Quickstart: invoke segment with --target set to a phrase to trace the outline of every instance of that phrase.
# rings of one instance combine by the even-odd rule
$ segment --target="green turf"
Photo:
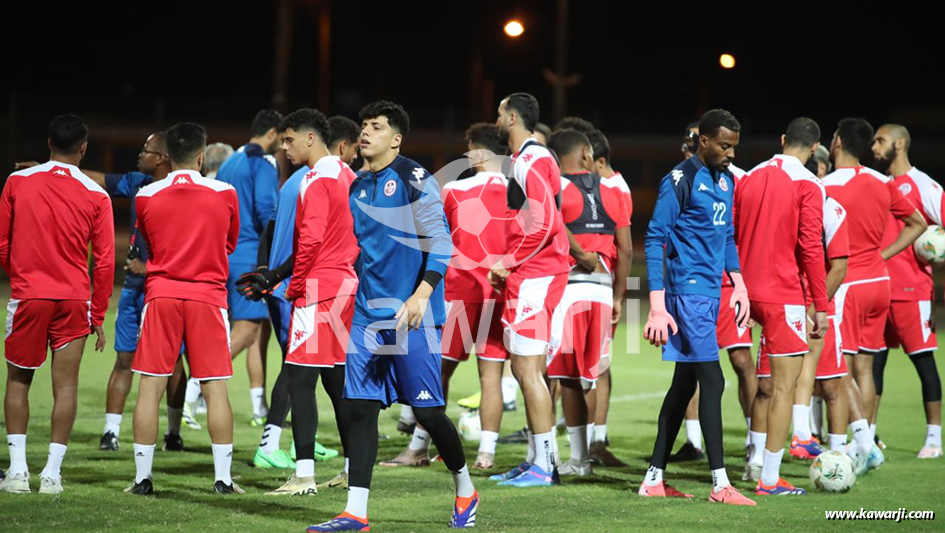
[[[474,479],[482,497],[477,528],[489,531],[894,531],[943,531],[943,517],[931,522],[827,522],[824,510],[944,510],[941,488],[945,477],[945,460],[919,461],[914,456],[923,443],[925,428],[918,381],[912,367],[899,350],[892,355],[887,370],[880,433],[889,446],[886,465],[862,479],[850,493],[841,495],[815,494],[800,498],[761,499],[758,508],[737,508],[710,504],[705,500],[711,487],[706,462],[671,466],[666,477],[679,488],[697,495],[694,501],[645,500],[635,495],[655,438],[657,413],[672,370],[649,345],[638,354],[625,353],[626,326],[620,328],[614,365],[614,398],[609,425],[613,451],[631,465],[623,469],[598,469],[595,476],[548,489],[501,488],[477,473]],[[306,525],[327,520],[344,509],[346,492],[327,490],[306,499],[265,496],[264,492],[280,485],[289,472],[254,469],[249,465],[262,429],[249,427],[250,401],[243,357],[236,362],[236,377],[229,382],[236,423],[234,473],[248,493],[243,496],[217,497],[209,492],[214,478],[207,431],[182,430],[188,452],[177,454],[156,452],[154,467],[156,498],[142,498],[121,493],[134,476],[131,429],[135,391],[129,398],[122,427],[120,453],[97,450],[103,423],[105,386],[115,356],[110,346],[104,354],[87,348],[81,371],[78,417],[63,467],[65,492],[62,496],[0,494],[0,531],[196,531],[207,532],[264,531],[303,531]],[[445,531],[452,503],[451,480],[441,462],[428,469],[375,469],[370,510],[374,532]],[[51,403],[49,364],[38,371],[33,387],[28,447],[34,492],[45,461]],[[723,367],[729,385],[723,398],[727,461],[734,484],[747,492],[750,486],[738,480],[743,466],[744,422],[737,404],[734,375],[723,355]],[[474,365],[467,363],[459,368],[450,392],[450,416],[459,416],[454,401],[476,391],[477,383]],[[392,438],[381,443],[379,459],[393,457],[408,441],[396,432],[396,407],[381,414],[380,429]],[[340,447],[329,402],[320,390],[320,442],[329,447]],[[498,470],[512,467],[524,457],[524,445],[499,446]],[[792,482],[807,487],[807,464],[787,460],[781,472]],[[343,467],[342,459],[317,464],[317,479],[325,481]],[[505,414],[503,434],[522,427],[525,418],[521,410]],[[279,351],[274,343],[270,346],[269,385],[274,381]],[[562,455],[568,456],[567,437],[558,438]],[[476,444],[466,443],[467,457],[475,458]],[[8,466],[6,448],[0,451],[0,466]],[[290,431],[282,435],[283,448],[289,448]],[[111,344],[114,313],[108,319]]]

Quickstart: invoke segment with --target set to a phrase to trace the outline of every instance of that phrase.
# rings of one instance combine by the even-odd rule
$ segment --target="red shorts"
[[[187,356],[192,377],[201,380],[224,379],[231,377],[233,372],[230,351],[230,333],[227,309],[199,301],[168,298],[154,298],[145,304],[142,314],[142,321],[138,345],[132,364],[132,371],[153,376],[171,376],[180,354],[182,340],[186,345]]]
[[[447,301],[447,317],[442,336],[443,359],[458,362],[468,360],[470,351],[474,348],[478,358],[488,360],[502,362],[508,358],[503,341],[502,314],[502,301],[490,300],[468,303],[461,300]]]
[[[325,300],[305,307],[294,307],[290,320],[288,353],[284,363],[312,367],[332,367],[336,365],[345,365],[346,353],[353,316],[355,298],[353,294]]]
[[[815,377],[822,380],[837,378],[847,375],[848,371],[842,352],[842,337],[839,325],[835,317],[829,317],[829,327],[824,337],[824,346],[819,359]]]
[[[765,335],[762,333],[760,341],[756,366],[756,376],[759,378],[771,378],[771,370]]]
[[[505,327],[506,348],[511,354],[548,356],[549,348],[551,318],[561,299],[568,281],[568,273],[540,277],[524,278],[516,270],[506,279],[505,296],[506,305],[503,312],[502,321]]]
[[[547,366],[548,377],[554,379],[581,379],[585,389],[590,389],[604,369],[601,360],[609,355],[611,340],[611,325],[613,294],[612,288],[600,284],[573,283],[568,284],[560,303],[552,317],[552,329],[551,352]]]
[[[719,349],[724,350],[746,347],[750,348],[753,344],[752,337],[751,328],[739,328],[736,324],[734,309],[729,306],[729,303],[734,287],[728,286],[723,286],[721,292],[721,297],[716,330]]]
[[[861,352],[876,353],[886,348],[885,331],[890,302],[890,283],[888,279],[842,284],[834,297],[840,319],[841,334],[844,341],[843,353],[854,354]]]
[[[47,347],[53,351],[61,350],[74,340],[88,336],[91,332],[90,302],[82,300],[60,300],[32,299],[20,300],[10,298],[7,308],[5,339],[5,358],[12,365],[26,369],[36,369],[43,365],[47,357]]]
[[[902,347],[906,354],[910,355],[937,349],[937,338],[935,332],[935,323],[933,313],[933,302],[926,300],[917,301],[891,301],[885,329],[885,338],[887,349]]]
[[[772,357],[783,356],[801,355],[809,351],[807,340],[807,318],[805,306],[801,305],[778,304],[752,301],[750,305],[752,318],[762,326],[762,334],[767,355]]]

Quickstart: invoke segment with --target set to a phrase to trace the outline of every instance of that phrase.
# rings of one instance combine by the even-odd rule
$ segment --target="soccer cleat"
[[[272,452],[266,452],[261,448],[257,448],[253,460],[253,465],[258,468],[294,469],[296,465],[287,452],[283,450],[279,449]]]
[[[557,472],[548,473],[538,466],[532,463],[529,468],[514,478],[499,482],[499,485],[519,487],[519,488],[534,487],[547,487],[561,483],[556,476]]]
[[[806,489],[795,487],[782,478],[779,478],[778,482],[773,486],[765,486],[759,479],[755,492],[756,495],[770,495],[774,496],[791,495],[806,495]]]
[[[185,402],[183,409],[182,416],[182,421],[190,428],[196,430],[202,429],[202,426],[196,420],[192,409],[190,404]]]
[[[560,476],[572,476],[581,477],[593,475],[593,471],[592,466],[589,461],[583,462],[577,462],[570,458],[566,463],[559,468],[558,472]]]
[[[347,473],[343,471],[330,480],[321,484],[317,485],[316,489],[331,489],[335,488],[342,489],[348,489],[349,486],[348,475]]]
[[[111,451],[119,451],[119,439],[117,435],[110,431],[103,434],[100,440],[100,450]]]
[[[344,513],[322,524],[310,525],[305,532],[326,532],[349,531],[357,531],[366,532],[370,531],[370,527],[366,518],[362,519],[348,513]]]
[[[825,451],[817,442],[816,444],[812,438],[805,441],[801,441],[797,436],[793,436],[790,448],[790,455],[796,458],[806,460],[812,460]]]
[[[139,482],[134,482],[125,489],[124,488],[124,492],[137,495],[153,495],[154,493],[152,480],[147,478]]]
[[[871,470],[879,468],[885,461],[884,455],[877,445],[874,444],[869,453],[867,463],[867,469]]]
[[[304,496],[317,494],[317,488],[314,476],[308,477],[298,477],[294,475],[289,477],[285,484],[271,492],[265,493],[268,495],[285,495]]]
[[[515,467],[506,473],[493,475],[488,479],[498,481],[505,481],[510,480],[518,476],[531,467],[531,463],[526,462],[522,462],[521,464]]]
[[[314,459],[319,462],[327,461],[332,459],[338,457],[339,453],[337,450],[331,449],[326,448],[316,441],[315,446]]]
[[[749,462],[750,463],[746,463],[745,469],[741,478],[743,482],[744,481],[759,481],[761,476],[762,469],[762,465],[753,464]]]
[[[869,470],[869,460],[870,452],[864,452],[862,453],[856,452],[852,458],[854,463],[854,469],[857,476],[858,477],[865,475]]]
[[[757,506],[756,502],[744,496],[736,489],[733,486],[729,485],[717,492],[713,490],[710,492],[709,501],[713,503],[720,503],[732,505],[747,506]]]
[[[229,485],[225,484],[222,480],[217,480],[213,487],[213,492],[224,495],[229,494],[245,494],[245,491],[234,482]]]
[[[412,436],[417,423],[409,423],[403,419],[399,419],[397,425],[397,430],[400,432],[409,436]]]
[[[449,527],[454,528],[471,528],[475,526],[476,514],[479,503],[479,497],[476,491],[472,496],[467,498],[461,498],[457,497],[454,506],[452,517],[449,523]]]
[[[41,482],[39,492],[41,494],[59,494],[63,492],[63,487],[61,481],[61,477],[55,479],[43,476],[41,476]]]
[[[30,472],[22,472],[14,475],[7,475],[0,483],[0,492],[18,493],[19,494],[31,493],[31,489],[29,484]]]
[[[662,497],[685,498],[693,498],[692,494],[683,493],[662,481],[657,485],[653,486],[649,486],[642,482],[637,494],[644,497]]]
[[[517,410],[517,405],[515,400],[512,400],[508,402],[503,402],[503,410],[504,412],[515,411]]]
[[[471,409],[479,409],[481,402],[481,391],[468,397],[460,399],[457,403],[460,407]]]
[[[608,467],[626,467],[628,465],[616,457],[607,447],[606,442],[599,441],[591,443],[589,450],[590,462],[593,464]]]
[[[266,417],[260,416],[254,416],[250,421],[250,427],[264,427],[266,423]]]
[[[676,453],[669,456],[667,462],[672,463],[677,462],[698,461],[704,459],[704,454],[702,450],[695,447],[691,442],[687,441]]]
[[[184,444],[182,439],[180,435],[174,434],[166,434],[164,437],[163,451],[178,452],[184,452]]]
[[[485,452],[478,452],[477,458],[472,468],[476,470],[488,470],[494,468],[494,454]]]
[[[938,458],[943,456],[943,449],[940,447],[929,445],[925,445],[916,456],[920,459],[931,459]]]
[[[518,431],[497,439],[497,443],[501,444],[524,443],[528,443],[528,439],[527,428],[524,427]]]
[[[386,467],[427,467],[431,464],[427,450],[422,450],[414,451],[407,448],[394,458],[390,460],[380,462],[379,465]]]

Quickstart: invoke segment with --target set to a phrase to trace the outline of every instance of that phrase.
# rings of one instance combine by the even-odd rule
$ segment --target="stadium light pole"
[[[567,89],[580,82],[581,78],[580,74],[567,75],[568,33],[569,0],[558,0],[555,40],[555,70],[553,71],[547,68],[543,69],[543,75],[553,88],[553,112],[555,123],[564,116],[567,106]]]

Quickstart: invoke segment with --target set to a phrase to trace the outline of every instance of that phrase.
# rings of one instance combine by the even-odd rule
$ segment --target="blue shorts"
[[[129,352],[133,353],[136,351],[144,303],[145,289],[135,289],[123,288],[121,292],[116,320],[115,335],[115,352]],[[182,344],[180,354],[185,353],[185,345]]]
[[[688,362],[698,362],[719,361],[719,355],[716,330],[720,299],[696,294],[667,294],[665,298],[667,311],[673,316],[679,329],[676,335],[670,335],[668,344],[662,348],[662,357],[663,361]]]
[[[247,272],[256,270],[256,264],[246,263],[230,262],[229,267],[229,273],[227,282],[228,298],[228,311],[230,321],[243,320],[261,320],[269,318],[269,311],[266,304],[263,300],[253,301],[238,293],[236,286],[237,281],[241,275]]]
[[[267,303],[273,328],[276,334],[277,340],[281,348],[283,355],[285,359],[287,352],[290,318],[291,318],[293,305],[285,300],[277,297],[268,297]]]
[[[378,400],[385,407],[397,402],[415,407],[437,407],[445,405],[442,389],[441,372],[441,329],[431,327],[405,331],[369,329],[365,326],[353,325],[347,354],[344,399]]]

